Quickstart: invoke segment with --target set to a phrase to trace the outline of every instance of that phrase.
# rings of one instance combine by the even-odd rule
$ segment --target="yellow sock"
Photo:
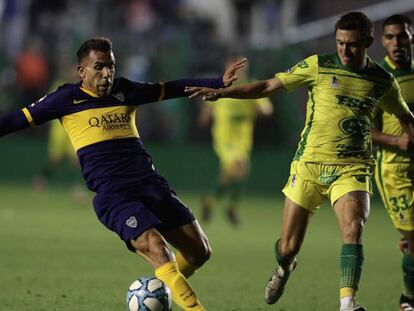
[[[170,289],[172,294],[173,301],[181,308],[186,311],[205,311],[205,310],[199,301],[196,295],[191,287],[187,282],[186,278],[179,272],[178,267],[176,262],[168,262],[155,270],[156,277],[163,281]]]
[[[176,260],[179,271],[184,275],[184,277],[188,279],[188,278],[194,274],[194,273],[199,267],[189,264],[181,253],[177,251],[176,256]]]
[[[348,287],[342,287],[344,288],[340,288],[340,297],[341,299],[345,297],[354,297],[355,295],[355,289]]]

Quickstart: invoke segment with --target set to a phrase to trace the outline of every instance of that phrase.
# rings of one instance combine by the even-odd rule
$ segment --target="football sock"
[[[363,246],[360,244],[344,244],[342,247],[340,259],[340,296],[341,300],[347,297],[355,297],[357,291],[359,287],[360,280],[364,258],[363,253]]]
[[[172,295],[173,301],[181,308],[186,311],[205,311],[205,310],[199,301],[196,295],[191,287],[187,282],[186,278],[179,272],[178,267],[176,261],[172,262],[169,262],[161,266],[155,270],[155,274],[157,278],[161,280],[170,288]]]
[[[276,260],[281,267],[285,270],[288,269],[289,266],[292,262],[293,258],[286,257],[284,258],[280,255],[278,247],[280,239],[278,239],[275,244],[274,249],[276,257]]]
[[[226,196],[229,190],[229,185],[227,184],[219,183],[216,188],[214,192],[214,197],[215,197],[217,201],[221,199],[225,196]]]
[[[181,253],[177,251],[175,255],[176,256],[176,260],[179,271],[184,275],[184,277],[188,279],[188,278],[194,274],[194,272],[200,267],[189,264]]]
[[[230,184],[229,185],[229,200],[231,204],[237,204],[243,191],[244,182],[237,181]]]
[[[405,296],[410,299],[414,299],[414,259],[406,252],[403,253],[402,262],[403,275],[404,287],[404,296]]]

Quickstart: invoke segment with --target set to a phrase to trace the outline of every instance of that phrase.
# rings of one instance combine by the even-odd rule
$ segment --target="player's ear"
[[[80,65],[78,65],[77,69],[78,73],[82,79],[82,80],[85,79],[86,76],[84,67]]]

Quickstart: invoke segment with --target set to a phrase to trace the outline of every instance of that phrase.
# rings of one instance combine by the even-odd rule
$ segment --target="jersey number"
[[[395,212],[403,211],[408,209],[409,207],[409,205],[408,200],[406,195],[401,195],[397,197],[390,197],[390,199],[389,200],[392,205],[392,210]]]

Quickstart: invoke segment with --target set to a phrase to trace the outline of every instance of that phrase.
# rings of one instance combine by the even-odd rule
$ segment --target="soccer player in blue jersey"
[[[59,119],[67,132],[78,156],[84,178],[89,189],[96,193],[93,204],[97,217],[109,229],[117,233],[131,251],[144,257],[155,269],[155,275],[171,289],[174,302],[184,310],[206,310],[186,280],[209,259],[211,252],[208,240],[190,209],[180,201],[165,179],[155,169],[150,156],[144,148],[135,125],[135,110],[138,105],[176,97],[185,96],[184,87],[188,85],[218,88],[230,86],[237,78],[235,71],[244,66],[245,60],[241,60],[228,66],[222,77],[215,79],[188,79],[159,83],[148,83],[134,82],[124,78],[115,78],[115,60],[111,41],[106,38],[97,37],[85,41],[78,50],[78,71],[82,81],[78,83],[64,85],[23,109],[0,116],[0,136],[54,119]],[[176,255],[171,251],[168,242],[177,249]]]
[[[291,172],[283,192],[286,195],[280,239],[275,243],[275,250],[277,265],[266,285],[265,300],[268,304],[276,303],[282,295],[287,281],[296,265],[296,256],[300,250],[312,215],[317,211],[323,199],[328,198],[335,212],[342,238],[342,245],[340,259],[340,311],[365,311],[364,307],[356,305],[355,299],[359,286],[364,259],[363,244],[363,230],[370,211],[371,178],[374,161],[372,153],[371,127],[373,120],[375,107],[379,107],[397,116],[410,139],[414,143],[414,117],[401,96],[400,90],[395,78],[368,56],[367,52],[373,41],[373,24],[366,15],[360,12],[351,12],[340,17],[335,26],[336,52],[325,55],[312,55],[285,72],[278,73],[272,78],[225,89],[216,90],[197,87],[190,87],[186,90],[194,96],[201,95],[208,100],[215,100],[222,97],[239,98],[256,98],[267,97],[279,91],[286,90],[290,91],[303,86],[307,86],[309,95],[307,106],[306,123],[294,158],[291,165]]]
[[[397,118],[381,109],[377,109],[375,116],[376,126],[372,131],[373,142],[378,145],[375,178],[382,200],[395,228],[401,233],[403,238],[402,257],[402,264],[404,289],[399,302],[401,311],[414,311],[414,183],[413,179],[414,165],[413,161],[414,147]],[[393,15],[386,19],[383,24],[382,43],[387,53],[382,64],[384,68],[394,75],[400,86],[402,95],[412,112],[414,108],[414,64],[412,60],[412,54],[414,31],[412,21],[405,15]]]

